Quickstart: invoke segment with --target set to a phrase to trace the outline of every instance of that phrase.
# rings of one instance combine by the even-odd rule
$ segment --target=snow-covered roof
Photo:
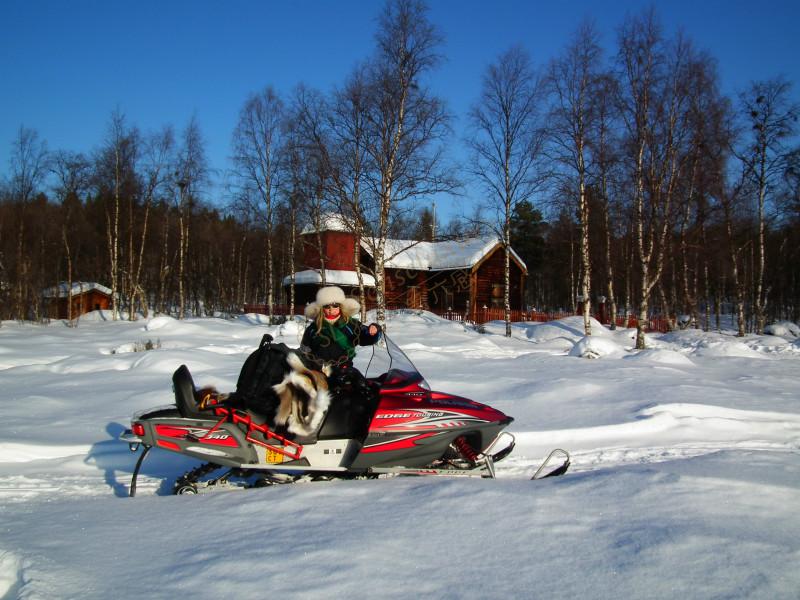
[[[42,293],[43,297],[48,298],[57,298],[70,296],[71,297],[94,290],[98,291],[111,297],[112,292],[110,289],[96,282],[73,282],[70,289],[67,282],[61,282],[59,285],[45,289]]]
[[[333,270],[325,270],[326,284],[352,286],[358,286],[358,279],[355,271]],[[321,274],[319,270],[306,270],[295,273],[295,284],[322,284],[322,279]],[[373,276],[362,273],[363,284],[367,287],[375,287],[375,281]],[[283,286],[290,285],[291,278],[288,276],[283,279]]]
[[[385,253],[387,260],[384,266],[391,268],[418,270],[447,270],[467,268],[473,267],[492,251],[500,242],[499,238],[469,238],[462,240],[455,240],[435,242],[419,242],[407,240],[386,240]],[[512,254],[521,265],[526,269],[525,262],[512,250]],[[362,247],[369,252],[371,245],[362,241]]]
[[[348,232],[353,230],[353,228],[342,215],[333,213],[324,213],[320,218],[319,231],[339,231]],[[302,230],[301,234],[309,234],[317,231],[313,223],[308,225]]]
[[[496,237],[478,237],[461,240],[454,240],[434,242],[422,242],[406,240],[387,239],[385,247],[386,267],[398,269],[425,270],[446,270],[472,268],[491,252],[502,241]],[[344,216],[336,213],[326,212],[320,217],[319,231],[331,231],[350,232],[354,230]],[[362,238],[361,245],[370,255],[374,244],[370,244],[367,238]],[[526,271],[527,266],[517,253],[512,250],[512,255]],[[308,225],[303,229],[302,234],[310,234],[316,231],[314,225]],[[303,283],[314,283],[312,280]]]

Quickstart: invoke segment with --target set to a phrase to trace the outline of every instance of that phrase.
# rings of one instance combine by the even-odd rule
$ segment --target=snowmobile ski
[[[531,478],[531,480],[536,480],[564,475],[567,471],[571,463],[569,453],[562,449],[553,449]],[[545,471],[549,463],[557,456],[561,456],[562,460],[561,464],[549,471]]]

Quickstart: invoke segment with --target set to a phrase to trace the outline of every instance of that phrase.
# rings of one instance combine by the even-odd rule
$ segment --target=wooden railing
[[[492,321],[505,321],[504,309],[493,307],[475,309],[472,315],[465,315],[465,311],[429,309],[429,311],[447,320],[458,322],[465,322],[479,325]],[[511,310],[511,322],[547,322],[578,315],[569,311],[533,311]],[[669,319],[654,317],[648,320],[645,331],[664,333],[671,330]],[[616,318],[616,326],[622,328],[636,328],[638,319],[633,316],[622,316]],[[268,314],[266,304],[244,304],[244,313]],[[278,316],[285,316],[289,314],[289,305],[274,304],[272,314]],[[405,306],[387,306],[387,310],[409,310]],[[302,306],[296,306],[294,311],[298,314],[302,314]]]
[[[269,314],[267,304],[244,304],[243,309],[244,313],[265,314]],[[285,316],[289,314],[289,306],[287,305],[273,304],[272,315]],[[296,305],[295,310],[296,313],[302,314],[302,310],[298,310]]]

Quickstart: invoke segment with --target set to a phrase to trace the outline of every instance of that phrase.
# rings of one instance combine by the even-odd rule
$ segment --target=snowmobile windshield
[[[430,389],[424,378],[404,352],[384,333],[380,339],[373,347],[373,353],[360,352],[355,364],[367,378],[381,378],[381,387],[395,389],[403,388],[413,385],[426,389]]]

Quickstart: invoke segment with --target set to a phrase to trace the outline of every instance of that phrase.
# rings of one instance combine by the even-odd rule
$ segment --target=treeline
[[[446,146],[453,143],[453,116],[426,83],[441,63],[441,36],[419,0],[390,0],[377,23],[375,51],[336,88],[320,92],[301,85],[286,95],[267,87],[245,100],[232,139],[232,160],[214,187],[199,122],[192,118],[182,130],[141,131],[118,110],[111,114],[106,135],[90,155],[48,148],[34,130],[21,127],[12,147],[9,176],[0,189],[0,318],[35,319],[44,316],[42,290],[62,281],[98,281],[114,290],[115,311],[171,313],[177,315],[239,312],[244,303],[293,304],[292,290],[282,287],[283,278],[302,268],[298,233],[319,228],[324,214],[336,211],[354,232],[369,238],[380,289],[386,238],[426,239],[493,233],[523,257],[529,267],[528,303],[536,308],[583,310],[587,318],[600,301],[611,315],[634,315],[643,323],[653,313],[701,327],[715,327],[720,313],[735,313],[741,331],[761,331],[770,319],[800,319],[800,154],[796,141],[798,109],[787,81],[767,76],[731,98],[722,94],[714,59],[682,36],[665,34],[652,10],[628,18],[619,29],[614,47],[604,54],[594,26],[584,23],[555,58],[537,65],[522,47],[512,47],[488,67],[462,139],[470,160],[456,166]],[[467,181],[484,194],[460,216],[443,226],[425,206],[435,194],[460,192]]]

